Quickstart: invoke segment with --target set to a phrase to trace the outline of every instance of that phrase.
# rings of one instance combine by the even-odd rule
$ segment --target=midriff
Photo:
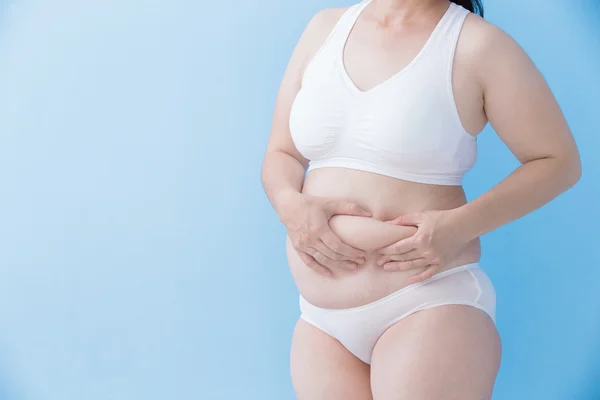
[[[354,307],[369,303],[407,286],[406,282],[409,277],[422,272],[424,268],[413,269],[408,271],[386,271],[375,264],[379,255],[374,250],[396,242],[417,232],[415,227],[398,226],[382,222],[396,218],[401,215],[419,211],[453,209],[466,203],[466,197],[462,186],[432,185],[406,181],[374,173],[345,168],[330,167],[311,170],[307,173],[301,193],[316,196],[344,199],[355,203],[372,213],[372,217],[363,217],[344,215],[334,215],[329,222],[331,228],[342,241],[352,246],[367,251],[366,262],[353,271],[337,268],[331,269],[332,277],[326,277],[314,271],[304,264],[289,240],[286,236],[286,251],[291,272],[299,291],[308,302],[318,307],[337,309]],[[479,239],[475,239],[456,251],[458,255],[446,265],[441,266],[440,272],[464,264],[479,261],[481,251]]]

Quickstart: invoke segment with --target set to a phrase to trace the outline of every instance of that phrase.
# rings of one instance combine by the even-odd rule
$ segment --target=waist
[[[301,192],[309,195],[344,199],[357,204],[372,213],[372,218],[382,221],[393,219],[403,214],[420,211],[452,209],[465,204],[467,200],[463,187],[459,185],[439,185],[414,182],[366,171],[340,167],[326,167],[307,171]]]
[[[418,268],[405,271],[387,271],[376,264],[378,253],[367,252],[366,261],[355,270],[351,271],[337,269],[332,271],[333,277],[326,277],[310,269],[299,257],[289,238],[286,236],[286,251],[289,267],[296,285],[301,295],[310,303],[317,307],[333,309],[343,309],[361,306],[378,300],[407,286],[407,280],[412,276],[423,272],[426,268]],[[442,273],[458,266],[477,263],[480,258],[480,252],[479,241],[473,241],[459,251],[459,255],[451,262],[441,267],[436,273]],[[367,235],[364,235],[365,240],[369,240]]]
[[[327,278],[315,272],[304,264],[293,247],[290,240],[286,237],[286,251],[291,272],[298,288],[303,297],[316,306],[327,308],[343,308],[354,307],[372,302],[404,287],[409,277],[421,272],[426,268],[420,268],[407,271],[385,271],[375,263],[379,255],[375,250],[414,234],[417,228],[397,226],[380,222],[393,219],[403,214],[419,211],[449,209],[458,207],[466,202],[465,194],[462,186],[442,186],[409,182],[368,172],[342,168],[324,168],[308,171],[303,188],[303,193],[318,196],[340,198],[356,203],[374,214],[371,218],[339,215],[334,215],[329,222],[331,229],[344,242],[354,247],[364,249],[367,253],[366,262],[355,271],[335,270],[332,278]],[[480,258],[480,241],[476,239],[458,250],[457,257],[450,263],[441,267],[440,272],[462,265],[477,262]]]

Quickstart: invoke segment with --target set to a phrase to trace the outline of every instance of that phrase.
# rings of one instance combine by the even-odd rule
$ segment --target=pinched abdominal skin
[[[364,250],[368,253],[411,236],[417,231],[416,227],[408,226],[400,226],[385,222],[380,221],[376,219],[365,217],[345,215],[334,215],[329,221],[330,228],[343,242],[353,247]]]
[[[290,238],[286,236],[286,252],[290,269],[300,293],[310,302],[317,306],[329,308],[341,308],[357,306],[376,299],[406,285],[406,281],[410,276],[422,272],[425,268],[419,268],[408,271],[386,271],[375,263],[380,255],[376,250],[411,236],[416,232],[417,228],[410,226],[398,226],[372,218],[346,215],[334,215],[329,222],[332,231],[345,243],[353,247],[366,251],[366,262],[353,271],[340,268],[330,268],[333,277],[326,277],[314,271],[304,264],[291,242]]]

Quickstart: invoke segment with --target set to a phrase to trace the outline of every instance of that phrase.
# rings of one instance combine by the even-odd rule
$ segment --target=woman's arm
[[[365,255],[364,251],[352,247],[342,242],[331,230],[328,224],[329,218],[335,214],[342,214],[370,216],[370,214],[355,204],[339,199],[330,199],[304,195],[301,191],[308,160],[301,155],[294,144],[289,131],[289,117],[292,104],[301,86],[303,72],[308,61],[325,40],[344,9],[325,9],[313,16],[301,36],[292,54],[282,80],[276,99],[271,131],[261,170],[261,181],[266,194],[281,221],[286,227],[288,234],[302,261],[316,271],[326,275],[331,275],[328,268],[337,267],[355,269]]]
[[[285,223],[291,217],[288,205],[297,201],[300,197],[305,171],[308,165],[308,160],[296,149],[289,132],[289,119],[291,106],[301,86],[301,79],[304,67],[311,51],[310,43],[314,41],[318,31],[317,15],[310,20],[295,47],[289,60],[280,85],[275,102],[270,134],[261,169],[261,181],[266,194],[281,221]]]
[[[468,241],[522,216],[542,206],[575,184],[581,176],[581,164],[576,144],[558,104],[541,73],[520,46],[506,33],[491,24],[487,24],[484,39],[480,41],[481,51],[474,65],[476,77],[483,91],[485,112],[490,123],[500,138],[522,164],[513,172],[490,190],[452,212],[461,236]]]
[[[406,283],[413,283],[427,279],[453,260],[459,250],[467,243],[480,236],[520,217],[542,206],[575,184],[581,175],[581,167],[578,150],[564,117],[552,93],[540,72],[520,46],[505,32],[474,15],[464,23],[463,34],[468,34],[469,65],[483,95],[485,115],[498,135],[520,162],[520,166],[507,177],[484,194],[460,207],[449,210],[433,210],[398,216],[393,222],[395,225],[416,226],[418,231],[411,237],[377,250],[381,255],[377,264],[399,270],[427,265],[427,269],[408,279]]]

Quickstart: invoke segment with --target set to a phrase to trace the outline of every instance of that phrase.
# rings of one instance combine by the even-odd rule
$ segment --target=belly
[[[372,218],[343,215],[334,215],[329,222],[331,229],[342,241],[367,253],[366,262],[354,271],[332,269],[333,277],[326,277],[315,272],[303,263],[288,237],[286,237],[286,252],[291,272],[299,291],[307,301],[319,307],[340,309],[359,306],[376,300],[404,287],[408,278],[423,271],[425,268],[388,272],[375,264],[379,255],[375,250],[411,236],[417,231],[415,227],[397,226],[383,222],[407,213],[431,209],[448,209],[457,207],[467,202],[462,187],[418,184],[367,172],[341,168],[323,168],[312,170],[307,174],[302,191],[311,195],[346,199],[362,206],[373,214]],[[463,264],[478,261],[480,257],[480,249],[479,240],[474,240],[458,251],[458,256],[449,264],[442,266],[441,271]]]

